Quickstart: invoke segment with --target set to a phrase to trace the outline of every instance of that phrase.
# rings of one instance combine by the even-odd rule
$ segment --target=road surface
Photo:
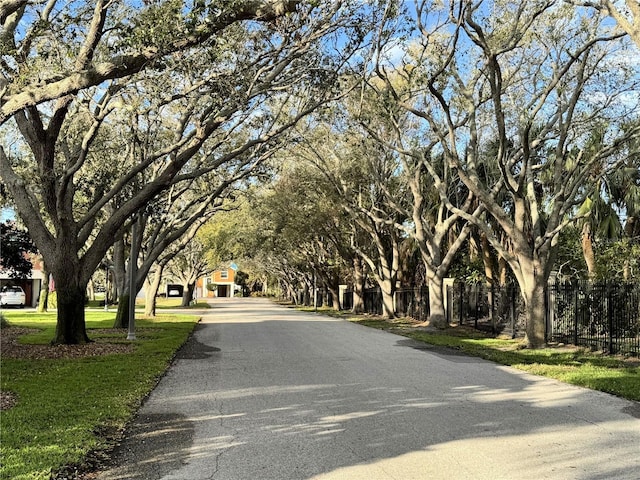
[[[259,299],[217,299],[176,361],[143,406],[113,459],[115,466],[99,475],[101,480],[127,479],[200,480],[317,480],[504,479],[640,479],[640,404],[601,393],[582,389],[453,352],[430,348],[405,338],[325,316],[299,312]]]

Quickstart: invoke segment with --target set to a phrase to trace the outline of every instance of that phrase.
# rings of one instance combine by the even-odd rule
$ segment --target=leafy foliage
[[[603,280],[633,281],[640,282],[640,243],[629,239],[612,242],[603,242],[599,245],[598,252],[596,256],[596,277]]]
[[[37,250],[32,240],[27,231],[19,228],[15,222],[11,221],[7,221],[0,224],[0,236],[1,240],[0,259],[0,269],[8,273],[11,278],[23,278],[29,275],[33,267],[32,261],[30,259],[30,254],[35,254]]]

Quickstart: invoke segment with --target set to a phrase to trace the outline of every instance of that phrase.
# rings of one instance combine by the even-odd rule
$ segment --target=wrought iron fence
[[[524,317],[516,286],[503,289],[493,289],[489,291],[484,287],[479,285],[467,285],[461,282],[448,287],[446,311],[449,323],[472,325],[476,328],[492,331],[498,333],[517,331],[517,319],[521,324]],[[403,316],[407,316],[422,321],[427,320],[430,313],[428,288],[423,287],[417,288],[401,288],[396,290],[394,294],[395,314]],[[371,314],[382,314],[382,296],[378,288],[365,289],[363,294],[364,312]],[[352,290],[346,290],[343,299],[352,298]]]
[[[402,288],[395,291],[395,313],[398,315],[410,317],[421,321],[428,320],[430,312],[429,305],[429,295],[428,288],[424,287],[417,288]]]
[[[381,315],[383,310],[382,305],[382,294],[379,288],[369,288],[363,290],[363,307],[365,313]]]
[[[319,307],[329,307],[329,308],[333,307],[333,294],[327,289],[322,287],[316,289],[316,306]]]
[[[619,354],[633,356],[640,356],[640,284],[604,282],[604,283],[578,282],[549,284],[549,323],[548,339],[553,341],[588,347],[594,350],[598,350],[612,354]]]
[[[546,337],[547,341],[566,343],[614,354],[640,356],[640,284],[620,283],[549,283],[547,291],[547,310]],[[446,312],[449,323],[472,326],[478,329],[512,337],[523,336],[526,328],[526,313],[524,303],[517,284],[500,287],[457,282],[446,288]],[[395,311],[397,315],[409,316],[418,320],[427,320],[429,315],[428,288],[398,289],[395,293]],[[382,314],[382,296],[378,287],[364,290],[364,312],[372,314]],[[344,295],[353,295],[348,289]]]
[[[447,316],[449,323],[456,323],[460,325],[470,325],[477,329],[491,332],[495,334],[509,335],[512,339],[525,333],[525,317],[524,306],[517,285],[507,285],[502,287],[479,284],[468,284],[464,282],[456,282],[446,288],[447,302]]]

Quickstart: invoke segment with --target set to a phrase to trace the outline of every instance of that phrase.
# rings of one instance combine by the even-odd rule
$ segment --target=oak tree
[[[271,142],[330,96],[332,80],[342,64],[347,47],[354,48],[364,34],[356,32],[347,46],[334,38],[349,21],[355,30],[362,28],[340,2],[315,8],[292,1],[236,1],[222,6],[215,2],[185,3],[175,0],[149,2],[142,8],[135,2],[103,0],[88,4],[18,1],[2,2],[0,9],[2,56],[0,83],[0,122],[1,126],[0,175],[16,207],[56,281],[58,292],[58,322],[54,343],[82,343],[88,341],[84,321],[84,296],[86,284],[114,241],[130,228],[135,214],[144,209],[156,196],[201,170],[212,171]],[[229,131],[246,131],[243,141],[227,142]]]
[[[445,160],[500,229],[492,228],[492,224],[450,203],[449,208],[479,228],[510,267],[520,287],[527,311],[526,333],[529,346],[536,347],[545,342],[545,292],[561,230],[573,220],[576,206],[581,204],[588,193],[584,180],[594,170],[606,171],[614,168],[630,153],[626,147],[629,137],[637,136],[638,130],[621,131],[622,119],[636,118],[638,104],[628,99],[637,97],[637,72],[623,60],[628,44],[599,17],[573,16],[570,7],[551,1],[515,3],[503,0],[476,2],[462,0],[450,3],[439,17],[416,17],[414,47],[419,53],[409,66],[424,86],[420,103],[404,103],[405,109],[424,122],[424,127],[438,137],[438,146]],[[590,135],[594,129],[604,129],[606,140],[598,150],[585,155]],[[496,141],[495,155],[488,159],[485,146]],[[418,2],[423,8],[429,2]]]

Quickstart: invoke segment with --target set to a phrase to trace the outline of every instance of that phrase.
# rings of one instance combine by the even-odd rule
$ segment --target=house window
[[[228,279],[228,271],[221,271],[220,274],[220,278],[223,279]]]

